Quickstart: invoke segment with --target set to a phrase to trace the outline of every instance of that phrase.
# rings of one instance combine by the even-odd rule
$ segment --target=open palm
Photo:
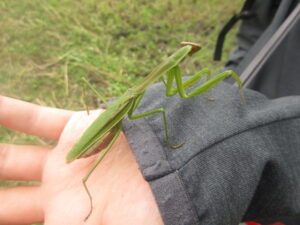
[[[66,154],[87,126],[95,119],[99,112],[93,112],[89,115],[85,112],[74,113],[69,111],[43,107],[4,97],[0,97],[0,124],[22,132],[50,139],[58,140],[57,145],[53,148],[38,146],[20,146],[9,144],[0,144],[0,179],[23,180],[31,180],[42,181],[40,186],[24,186],[0,189],[0,224],[6,225],[15,224],[28,224],[42,221],[46,225],[70,224],[121,225],[127,224],[134,225],[156,225],[163,224],[159,212],[149,185],[143,178],[125,137],[122,133],[111,150],[100,165],[91,176],[87,183],[93,197],[94,210],[88,220],[84,221],[90,209],[88,196],[82,185],[82,179],[96,160],[97,155],[82,159],[66,164],[65,159]]]

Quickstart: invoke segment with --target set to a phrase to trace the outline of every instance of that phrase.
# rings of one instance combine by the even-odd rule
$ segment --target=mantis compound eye
[[[192,42],[182,41],[184,42],[179,43],[183,46],[187,46],[188,45],[192,46],[192,48],[189,54],[190,56],[192,55],[201,49],[201,46],[199,44]]]

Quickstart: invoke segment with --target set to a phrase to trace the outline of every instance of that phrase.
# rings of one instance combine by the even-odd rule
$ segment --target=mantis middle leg
[[[178,148],[182,146],[184,144],[182,143],[178,145],[171,145],[170,142],[168,131],[167,123],[166,114],[165,110],[162,108],[155,109],[147,112],[135,115],[133,115],[133,113],[138,106],[144,94],[145,93],[141,94],[135,99],[134,103],[128,113],[128,115],[129,119],[133,120],[157,113],[161,113],[162,116],[164,129],[165,133],[166,143],[169,147],[174,148]]]

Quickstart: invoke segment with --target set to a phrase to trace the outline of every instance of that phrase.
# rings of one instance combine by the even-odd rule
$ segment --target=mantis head
[[[182,41],[184,42],[179,43],[183,46],[187,46],[188,45],[192,46],[192,48],[189,54],[190,57],[192,55],[201,49],[201,46],[199,44],[192,42]]]

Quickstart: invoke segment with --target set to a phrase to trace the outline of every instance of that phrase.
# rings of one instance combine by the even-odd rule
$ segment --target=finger
[[[31,186],[27,187],[20,187],[0,188],[0,197],[1,201],[0,208],[0,225],[25,224],[30,224],[43,221],[43,212],[41,202],[40,188],[35,186]]]
[[[72,112],[70,111],[52,108],[47,107],[43,107],[26,102],[14,99],[8,97],[0,96],[0,124],[7,127],[29,134],[47,138],[52,139],[58,139],[66,123],[72,114]]]
[[[21,180],[40,181],[42,176],[44,162],[45,162],[46,158],[49,148],[45,147],[35,146],[22,146],[6,144],[0,144],[0,179],[9,180]]]

